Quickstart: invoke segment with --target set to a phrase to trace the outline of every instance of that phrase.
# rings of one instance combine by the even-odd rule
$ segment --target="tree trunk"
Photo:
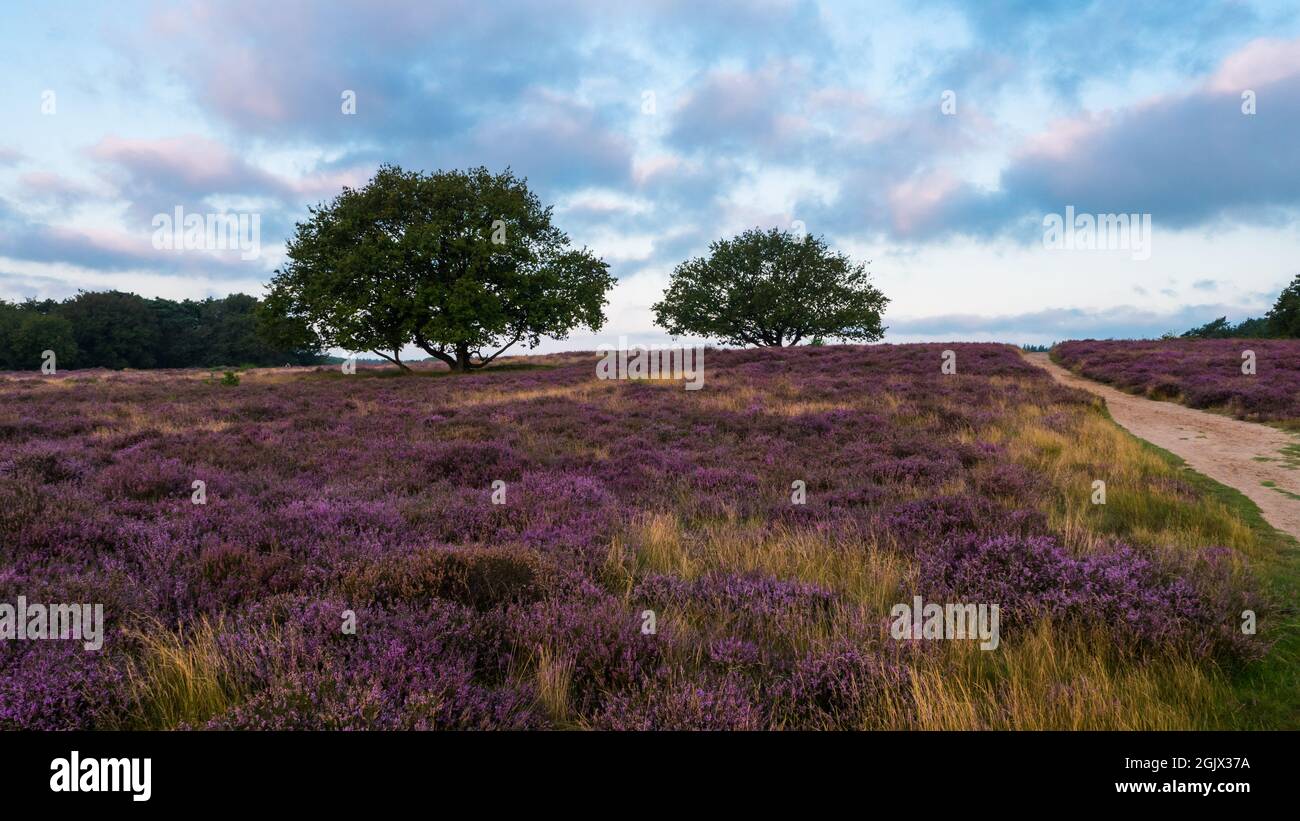
[[[457,361],[454,357],[448,354],[440,347],[435,347],[421,336],[418,333],[415,337],[416,344],[431,356],[448,365],[449,369],[453,371],[458,370]]]
[[[446,363],[451,371],[465,373],[486,367],[500,355],[522,339],[522,336],[517,336],[496,352],[478,362],[473,362],[473,353],[470,349],[468,343],[458,343],[453,346],[451,354],[441,347],[435,347],[426,340],[417,335],[415,339],[417,345],[432,356]]]

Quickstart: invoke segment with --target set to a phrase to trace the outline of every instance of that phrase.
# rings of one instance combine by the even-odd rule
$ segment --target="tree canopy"
[[[1299,273],[1281,293],[1267,316],[1270,332],[1275,336],[1290,338],[1300,338],[1300,275]]]
[[[1230,323],[1224,315],[1201,326],[1189,330],[1179,335],[1183,338],[1217,339],[1234,338],[1254,338],[1267,337],[1271,335],[1267,320],[1260,318],[1250,318],[1236,324]]]
[[[80,364],[118,369],[127,367],[152,368],[158,365],[158,350],[161,339],[157,319],[146,300],[134,294],[117,291],[85,292],[59,306],[58,314],[70,322],[77,345]]]
[[[78,359],[78,350],[71,323],[67,319],[28,308],[20,308],[0,303],[0,370],[33,370],[41,367],[45,350],[53,350],[56,355],[55,366],[60,367],[71,367]]]
[[[320,361],[320,344],[299,326],[275,327],[279,338],[272,338],[267,320],[262,320],[260,302],[252,296],[236,293],[220,299],[188,300],[148,299],[129,292],[84,292],[63,301],[31,300],[15,305],[0,302],[0,369],[25,370],[40,368],[43,350],[55,351],[57,368],[169,368],[253,365],[311,364]]]
[[[347,188],[331,202],[312,209],[308,220],[299,224],[287,247],[288,263],[274,275],[266,311],[308,324],[327,345],[354,351],[371,351],[405,368],[399,352],[411,343],[459,372],[482,367],[518,343],[534,348],[543,336],[561,339],[579,325],[597,331],[603,324],[607,292],[615,283],[604,262],[585,249],[570,249],[568,236],[552,224],[551,211],[509,169],[495,175],[483,167],[426,174],[386,164],[363,189]]]
[[[880,318],[888,299],[871,284],[864,264],[852,262],[845,254],[831,251],[823,238],[775,229],[764,231],[755,227],[734,238],[713,242],[708,255],[681,263],[675,269],[662,299],[653,306],[657,324],[674,334],[696,335],[735,345],[778,346],[828,338],[856,341],[875,341],[884,336]]]

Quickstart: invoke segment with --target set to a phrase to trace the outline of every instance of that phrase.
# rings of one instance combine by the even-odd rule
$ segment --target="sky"
[[[283,260],[283,243],[310,208],[366,181],[382,162],[428,171],[483,165],[523,175],[576,245],[592,248],[617,278],[602,331],[544,341],[540,351],[590,349],[603,342],[667,342],[650,310],[676,264],[707,252],[710,242],[756,226],[808,231],[865,264],[889,299],[885,342],[991,340],[1039,344],[1065,339],[1149,336],[1186,329],[1226,314],[1233,321],[1264,313],[1300,266],[1300,3],[976,2],[824,3],[807,0],[597,2],[321,2],[232,0],[161,3],[7,2],[0,22],[0,298],[14,300],[112,288],[179,299],[261,292]],[[157,248],[157,219],[181,213],[258,215],[259,253]],[[1144,231],[1087,234],[1087,223],[1125,214]],[[1069,220],[1063,241],[1048,229],[1053,215]]]

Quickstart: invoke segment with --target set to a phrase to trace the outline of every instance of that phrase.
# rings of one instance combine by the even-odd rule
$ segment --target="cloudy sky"
[[[996,339],[1017,342],[1160,334],[1227,315],[1234,320],[1262,313],[1300,267],[1300,7],[1296,3],[812,2],[392,2],[340,3],[246,0],[152,3],[8,3],[0,30],[0,123],[0,298],[63,297],[82,289],[119,289],[172,298],[259,292],[282,259],[283,239],[310,206],[364,181],[382,161],[420,169],[509,165],[526,177],[573,239],[604,257],[619,280],[602,336],[576,335],[543,350],[589,348],[623,334],[640,341],[660,340],[649,310],[677,262],[705,251],[710,241],[752,226],[804,227],[865,263],[890,299],[887,341]],[[260,214],[261,255],[155,249],[154,216],[184,212]],[[1124,248],[1048,247],[1043,220],[1068,208],[1079,214],[1150,214],[1150,255]],[[355,94],[355,114],[344,113],[346,92]]]

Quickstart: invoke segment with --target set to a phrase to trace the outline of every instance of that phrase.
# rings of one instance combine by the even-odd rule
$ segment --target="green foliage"
[[[1286,338],[1300,338],[1300,275],[1297,275],[1292,281],[1281,293],[1267,316],[1268,327],[1270,332],[1273,336]]]
[[[1249,318],[1239,323],[1235,332],[1236,337],[1241,338],[1268,338],[1274,336],[1272,335],[1267,318]]]
[[[597,331],[603,325],[607,291],[614,285],[606,264],[586,250],[570,250],[568,237],[551,223],[551,213],[510,170],[494,175],[484,168],[426,174],[384,165],[363,189],[346,189],[330,203],[311,210],[310,220],[299,224],[287,247],[288,264],[274,277],[266,309],[281,318],[311,329],[328,345],[352,351],[371,351],[405,368],[400,359],[401,348],[413,343],[457,371],[481,367],[518,342],[533,348],[543,335],[560,339],[581,325]]]
[[[1265,317],[1249,318],[1235,325],[1229,323],[1225,317],[1220,317],[1202,326],[1192,329],[1180,335],[1184,338],[1300,338],[1300,274],[1279,294],[1273,307]],[[1166,334],[1163,338],[1173,338],[1173,334]]]
[[[1184,332],[1181,336],[1185,338],[1231,338],[1235,327],[1228,322],[1225,315],[1196,328]]]
[[[152,368],[158,365],[158,352],[162,338],[158,321],[147,300],[137,295],[118,291],[83,292],[57,307],[58,314],[71,323],[83,366],[114,368]]]
[[[160,339],[157,349],[157,360],[160,367],[176,368],[197,364],[207,364],[201,338],[203,334],[200,327],[200,303],[188,300],[179,302],[165,299],[155,299],[150,301],[158,326]]]
[[[709,255],[678,264],[662,299],[653,306],[657,324],[674,334],[685,334],[717,339],[727,344],[773,346],[797,343],[804,339],[833,338],[855,341],[875,341],[884,336],[880,318],[888,299],[869,282],[865,265],[853,263],[846,255],[830,251],[822,237],[796,236],[788,231],[751,229],[732,239],[713,242]]]
[[[1182,338],[1216,339],[1237,338],[1267,338],[1272,336],[1267,320],[1259,318],[1249,318],[1235,325],[1227,321],[1225,316],[1183,333]],[[1166,334],[1164,338],[1175,338],[1173,334]]]
[[[236,386],[240,384],[240,378],[234,371],[226,370],[220,382],[221,385],[226,386]]]
[[[300,328],[296,335],[270,333],[267,326],[266,313],[256,298],[242,294],[233,294],[219,300],[210,299],[197,303],[198,326],[195,338],[203,353],[200,361],[206,365],[228,365],[243,364],[254,365],[313,364],[322,346]]]
[[[57,368],[70,368],[77,364],[78,350],[71,323],[59,316],[38,312],[35,308],[27,306],[18,307],[0,303],[0,370],[33,370],[39,368],[43,361],[43,353],[48,350],[55,352],[55,363]]]
[[[55,350],[58,367],[154,368],[208,367],[246,363],[252,365],[315,364],[319,359],[320,342],[288,320],[269,318],[256,298],[238,293],[219,299],[191,300],[145,299],[131,293],[115,292],[83,293],[62,302],[29,300],[21,305],[0,304],[0,369],[29,370],[40,367],[43,350]]]
[[[310,325],[301,319],[290,316],[274,300],[276,295],[272,294],[257,304],[254,313],[257,339],[268,349],[276,352],[281,364],[316,364],[328,362],[334,359],[321,353],[327,346]],[[255,358],[256,363],[262,361]],[[277,364],[270,362],[263,364]]]

